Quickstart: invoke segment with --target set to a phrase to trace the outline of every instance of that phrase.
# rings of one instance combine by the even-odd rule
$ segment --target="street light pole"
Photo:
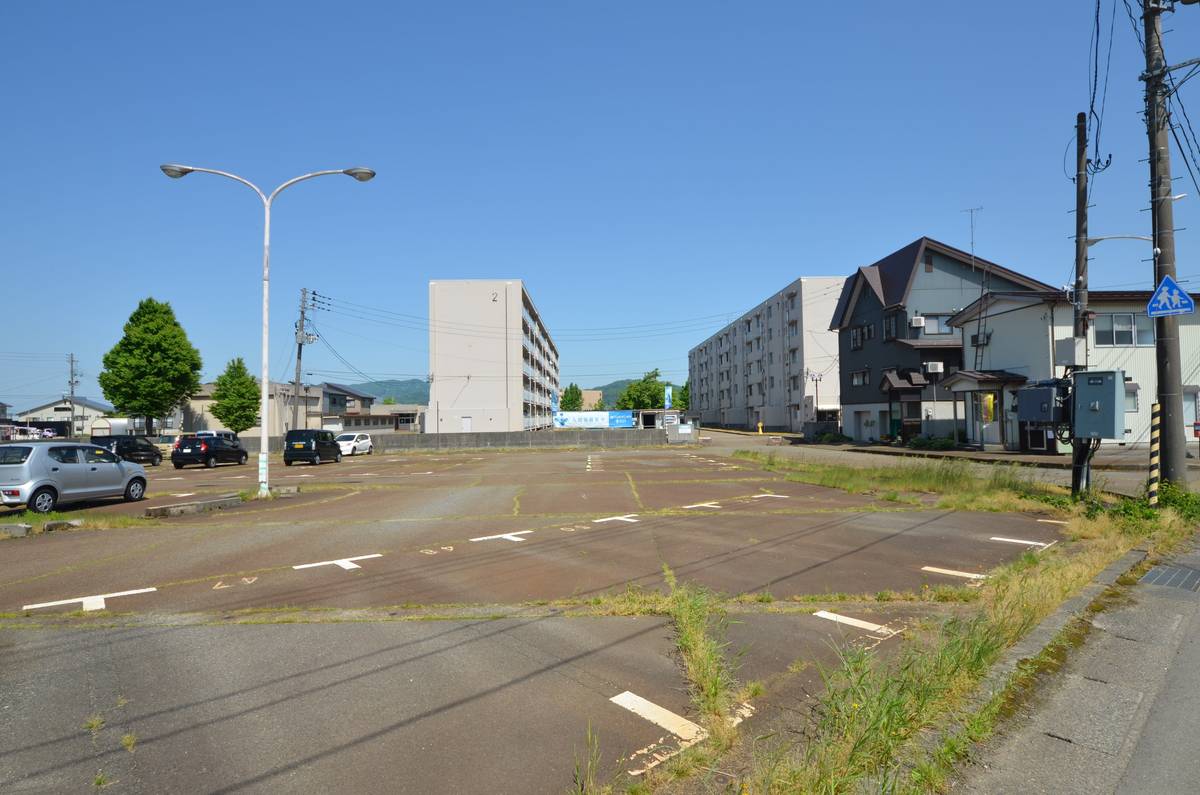
[[[316,171],[296,177],[281,184],[268,195],[253,183],[244,178],[228,172],[212,169],[174,164],[165,164],[159,167],[166,176],[177,180],[192,172],[213,174],[231,179],[250,187],[259,197],[264,206],[263,264],[262,269],[262,345],[260,415],[260,449],[258,458],[259,480],[259,497],[269,496],[268,460],[269,456],[269,286],[271,208],[276,197],[285,189],[299,182],[325,175],[344,174],[362,182],[368,181],[376,175],[373,170],[361,167]]]

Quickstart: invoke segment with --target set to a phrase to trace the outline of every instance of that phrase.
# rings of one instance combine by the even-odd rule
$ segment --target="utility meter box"
[[[1065,387],[1038,384],[1021,388],[1017,394],[1018,420],[1039,425],[1057,425],[1069,421],[1069,406],[1064,404],[1067,397]]]
[[[1125,390],[1124,370],[1100,371],[1087,370],[1073,373],[1073,437],[1079,439],[1107,439],[1124,440],[1124,412]]]

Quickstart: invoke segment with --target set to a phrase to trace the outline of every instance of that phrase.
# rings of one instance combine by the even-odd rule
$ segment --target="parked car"
[[[324,460],[341,461],[342,455],[341,448],[332,431],[295,429],[288,431],[285,437],[283,455],[285,465],[290,466],[297,461],[305,461],[318,465]]]
[[[13,507],[24,504],[29,510],[39,513],[47,513],[64,503],[107,497],[123,497],[127,502],[144,499],[147,482],[145,469],[138,463],[123,460],[111,451],[95,445],[66,443],[59,441],[32,441],[28,442],[0,444],[0,504]]]
[[[179,437],[174,444],[171,454],[172,465],[177,469],[189,464],[201,464],[208,468],[213,468],[219,463],[228,463],[245,464],[248,458],[247,452],[241,447],[240,443],[232,442],[221,436],[201,437],[197,435],[190,434]]]
[[[91,443],[108,449],[125,460],[143,463],[148,463],[152,466],[158,466],[164,458],[161,450],[144,436],[94,436],[90,438]]]
[[[225,441],[233,443],[235,447],[241,447],[241,441],[233,431],[196,431],[196,435],[202,438],[210,438],[216,436],[221,438]]]
[[[342,433],[335,438],[343,455],[373,454],[373,443],[369,434],[363,433]]]

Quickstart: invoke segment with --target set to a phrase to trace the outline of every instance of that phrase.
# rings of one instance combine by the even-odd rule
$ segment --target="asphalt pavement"
[[[118,791],[560,792],[569,785],[576,758],[585,756],[589,724],[599,738],[602,778],[639,771],[698,739],[669,624],[657,617],[565,617],[552,600],[589,598],[635,586],[662,589],[664,563],[681,579],[730,594],[757,594],[729,623],[730,652],[748,678],[770,683],[760,705],[791,708],[817,689],[815,663],[832,663],[838,644],[888,645],[923,609],[910,604],[855,603],[789,607],[789,598],[976,583],[990,568],[1058,540],[1057,525],[1030,517],[929,510],[789,481],[716,448],[633,451],[563,451],[366,457],[323,466],[273,469],[273,481],[300,483],[296,498],[249,502],[226,511],[96,531],[58,532],[0,542],[0,789],[15,791],[90,791],[97,780]],[[228,479],[247,480],[245,467],[152,472],[151,488],[176,496],[228,489]]]

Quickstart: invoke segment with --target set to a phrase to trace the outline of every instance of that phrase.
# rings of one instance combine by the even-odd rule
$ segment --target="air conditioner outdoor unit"
[[[974,334],[970,335],[970,343],[972,347],[983,347],[989,344],[992,333],[991,331],[985,331],[982,335],[978,334]]]
[[[943,362],[937,361],[930,361],[925,363],[925,368],[928,373],[943,373]]]
[[[926,324],[926,320],[924,316],[915,316],[910,319],[910,326],[913,328],[924,328]]]

